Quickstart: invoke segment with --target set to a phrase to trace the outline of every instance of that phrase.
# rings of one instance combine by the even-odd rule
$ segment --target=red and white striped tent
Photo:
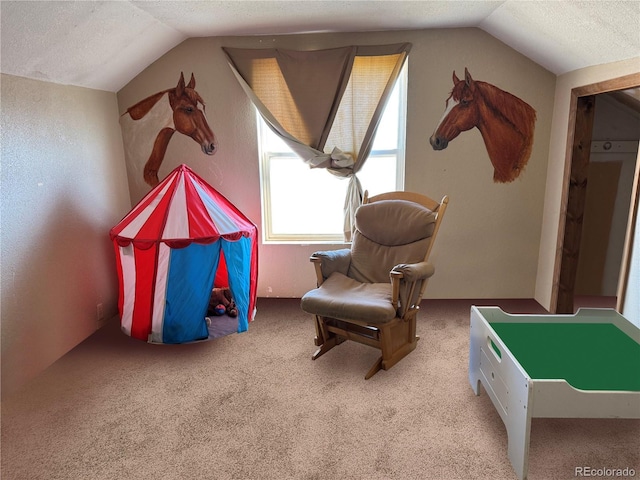
[[[246,331],[255,313],[258,268],[257,227],[230,202],[184,164],[170,173],[164,180],[147,194],[109,233],[115,249],[119,282],[119,309],[122,330],[132,337],[155,343],[183,343],[206,339],[209,335],[205,318],[212,287],[228,285],[238,309],[238,332]]]

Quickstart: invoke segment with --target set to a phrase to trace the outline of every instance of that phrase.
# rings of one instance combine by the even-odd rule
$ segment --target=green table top
[[[607,323],[557,323],[553,322],[537,323],[513,323],[491,322],[491,326],[526,372],[533,379],[564,379],[575,388],[587,390],[640,391],[640,345],[613,324]]]

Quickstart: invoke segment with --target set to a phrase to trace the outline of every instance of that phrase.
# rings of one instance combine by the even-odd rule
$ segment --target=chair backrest
[[[388,196],[369,199],[365,196],[365,203],[358,208],[355,217],[355,228],[351,251],[351,263],[348,276],[361,282],[374,283],[390,282],[389,276],[390,270],[399,263],[417,263],[427,259],[430,251],[433,237],[437,230],[440,204],[430,199],[429,208],[425,204],[401,198],[397,199]]]
[[[368,191],[364,191],[363,204],[371,203],[382,200],[397,199],[411,201],[424,206],[436,214],[436,223],[429,248],[425,256],[424,261],[428,260],[449,201],[448,195],[444,195],[439,202],[425,195],[413,192],[397,191],[383,193],[375,196],[369,197]]]

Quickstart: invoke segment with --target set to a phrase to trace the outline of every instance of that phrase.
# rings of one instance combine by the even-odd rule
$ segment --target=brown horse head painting
[[[139,165],[146,159],[143,171],[143,178],[147,184],[154,186],[159,183],[158,173],[172,135],[176,131],[191,138],[200,145],[203,153],[213,155],[217,150],[217,141],[206,119],[204,101],[195,89],[196,82],[193,73],[187,85],[182,72],[177,87],[155,93],[127,109],[121,120],[128,162]]]
[[[502,183],[511,182],[518,177],[526,165],[531,154],[536,118],[536,112],[531,106],[513,95],[485,82],[474,80],[465,67],[465,78],[461,81],[453,71],[454,87],[446,101],[445,111],[430,140],[433,150],[442,150],[447,148],[449,142],[463,132],[477,127],[481,134],[494,169],[493,181]]]

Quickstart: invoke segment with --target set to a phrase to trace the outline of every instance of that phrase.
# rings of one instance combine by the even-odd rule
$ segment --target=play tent
[[[255,311],[257,280],[257,227],[223,196],[185,165],[181,165],[170,173],[164,180],[147,194],[109,233],[114,244],[119,282],[119,309],[122,330],[130,336],[153,343],[184,343],[210,338],[205,317],[214,280],[217,287],[228,286],[238,308],[237,332],[246,331]]]

